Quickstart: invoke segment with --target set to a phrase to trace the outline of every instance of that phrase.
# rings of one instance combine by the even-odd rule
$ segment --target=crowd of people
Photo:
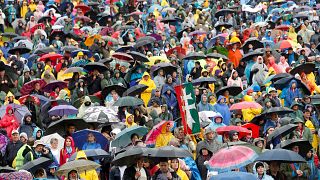
[[[320,179],[319,151],[320,59],[320,26],[318,1],[252,0],[177,0],[42,0],[1,0],[0,8],[0,179],[21,179],[112,180],[151,179],[158,180],[243,179],[276,180],[299,179]],[[192,83],[192,93],[177,92],[177,87],[185,87]]]

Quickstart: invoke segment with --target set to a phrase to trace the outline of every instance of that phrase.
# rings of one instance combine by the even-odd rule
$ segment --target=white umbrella
[[[22,18],[17,18],[19,19],[15,19],[12,23],[13,30],[14,29],[16,29],[17,25],[18,27],[19,22],[23,22],[21,23],[26,24],[26,21]]]
[[[24,46],[28,48],[29,49],[33,49],[33,43],[28,40],[20,40],[14,44],[14,47],[19,46]]]
[[[54,25],[53,27],[52,25],[52,30],[60,30],[65,26],[59,25]]]
[[[46,39],[47,37],[47,35],[45,31],[41,29],[37,29],[34,33],[35,36],[39,36],[44,35]]]
[[[52,138],[54,138],[58,139],[58,149],[62,149],[64,146],[64,141],[66,140],[57,133],[53,133],[55,134],[51,134],[43,137],[41,139],[42,142],[48,145],[50,145],[50,142]]]

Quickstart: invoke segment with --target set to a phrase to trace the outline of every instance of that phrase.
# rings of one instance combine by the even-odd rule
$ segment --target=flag
[[[189,134],[199,133],[200,131],[200,125],[199,116],[198,112],[196,108],[196,101],[192,83],[186,83],[181,85],[175,86],[175,89],[179,106],[182,122],[184,129],[184,133]]]

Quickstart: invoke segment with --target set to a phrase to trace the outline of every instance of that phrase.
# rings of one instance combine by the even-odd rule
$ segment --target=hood
[[[91,100],[89,96],[85,96],[84,98],[84,102],[82,103],[91,102]]]
[[[290,81],[289,85],[290,89],[292,85],[294,83],[296,83],[297,86],[297,81],[294,79]]]
[[[234,69],[233,69],[230,76],[232,78],[234,73],[237,71]]]
[[[203,94],[202,93],[201,98],[200,100],[201,104],[208,104],[208,99],[207,97],[207,102],[205,103],[203,101],[203,97],[207,95]]]
[[[115,70],[114,73],[114,75],[112,76],[116,77],[116,74],[121,72],[119,70]]]
[[[26,114],[23,119],[24,124],[26,119],[26,118],[30,116],[31,117],[33,116],[30,114]],[[31,122],[32,124],[32,121]]]
[[[6,114],[8,114],[9,110],[13,110],[12,105],[11,107],[10,105],[6,107]]]
[[[14,94],[10,91],[9,91],[6,96],[6,98],[10,97],[14,97],[15,98]]]
[[[147,76],[148,76],[148,79],[152,79],[151,78],[148,72],[145,71],[142,76],[142,77]]]
[[[73,138],[70,136],[69,136],[64,139],[70,139],[71,141],[71,147],[75,147],[75,144]],[[66,146],[66,141],[64,141],[64,149]]]
[[[77,155],[75,159],[76,160],[81,159],[82,158],[87,159],[87,157],[84,151],[80,150],[82,151],[78,151],[77,154]]]
[[[164,92],[161,94],[166,94],[166,93],[169,89],[171,92],[171,93],[175,94],[175,93],[174,89],[170,86],[163,86],[162,92]]]
[[[168,109],[168,108],[166,104],[164,104],[160,107],[164,107],[167,113]]]
[[[220,100],[225,99],[226,101],[226,98],[224,96],[220,95],[217,100],[217,104],[218,102],[220,105],[219,101],[220,103]]]
[[[215,123],[216,123],[215,120],[216,118],[220,117],[222,120],[221,124],[223,121],[223,117],[220,113],[216,113],[214,117],[213,116],[214,122]]]
[[[37,131],[39,131],[40,129],[41,133],[41,138],[43,135],[43,130],[37,127],[35,128],[34,129],[33,134],[33,138],[36,139],[36,135]]]
[[[132,114],[128,113],[126,116],[126,119],[125,124],[128,126],[126,127],[130,127],[136,125],[136,123],[134,121],[134,116]],[[128,119],[131,115],[133,119],[133,120],[132,124],[128,124]]]
[[[264,177],[266,173],[266,168],[264,163],[260,161],[258,161],[254,163],[253,168],[253,172],[256,176],[257,175],[256,166],[260,164],[262,164],[265,170],[264,171]]]
[[[163,123],[161,127],[161,132],[162,134],[166,134],[166,129],[167,123],[170,123],[171,127],[169,128],[172,128],[173,124],[172,125],[170,121],[166,121],[168,122]]]

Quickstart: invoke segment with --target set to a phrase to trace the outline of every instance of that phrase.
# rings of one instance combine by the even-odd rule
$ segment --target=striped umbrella
[[[220,150],[215,154],[213,155],[209,161],[209,165],[211,170],[218,171],[224,171],[241,168],[253,162],[258,156],[255,151],[250,148],[243,146],[233,146],[225,148],[224,148]]]

